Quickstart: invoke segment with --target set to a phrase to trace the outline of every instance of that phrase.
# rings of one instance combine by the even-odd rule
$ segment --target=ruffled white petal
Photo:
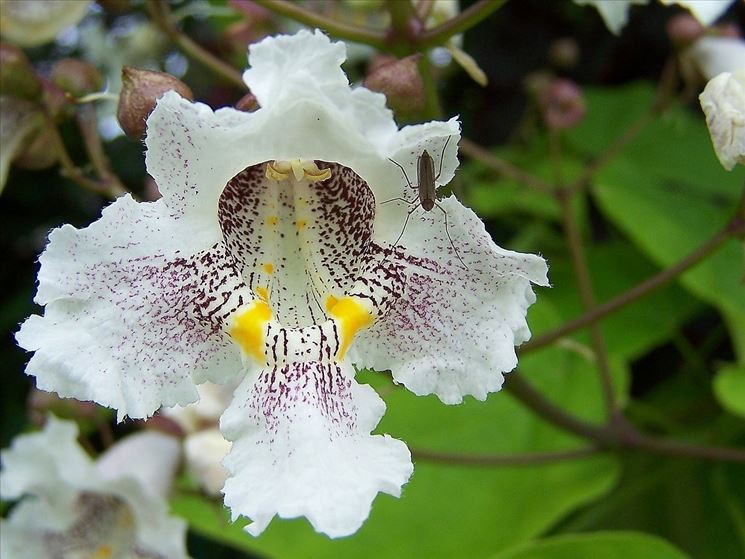
[[[146,417],[162,405],[186,404],[196,399],[194,380],[230,378],[240,371],[240,357],[227,335],[221,329],[224,318],[247,299],[231,258],[220,244],[208,245],[202,252],[180,254],[176,247],[182,242],[194,251],[198,235],[185,232],[164,203],[136,203],[127,195],[105,209],[101,219],[82,231],[67,225],[54,231],[42,257],[37,302],[46,305],[44,317],[31,316],[16,335],[20,346],[35,352],[26,370],[37,378],[38,387],[68,397],[90,400],[118,409],[119,416]]]
[[[227,438],[233,441],[233,447],[224,462],[231,474],[224,487],[225,503],[231,508],[234,518],[243,514],[253,521],[246,530],[255,535],[261,533],[275,515],[285,518],[305,516],[317,530],[334,537],[349,535],[358,529],[369,513],[372,500],[379,491],[396,496],[413,471],[409,451],[403,443],[386,435],[370,435],[386,406],[369,386],[356,384],[348,365],[324,364],[313,362],[274,368],[246,378],[237,391],[234,401],[223,417],[220,425]]]
[[[530,333],[525,318],[527,308],[535,299],[530,284],[548,285],[546,262],[538,256],[507,251],[495,245],[476,215],[451,197],[440,202],[447,215],[449,240],[445,228],[445,213],[435,208],[428,214],[419,209],[402,241],[403,251],[397,256],[405,266],[406,284],[405,291],[386,316],[370,328],[361,332],[355,344],[351,358],[357,365],[381,370],[390,369],[394,379],[419,395],[435,393],[444,403],[459,403],[466,394],[481,399],[501,387],[504,373],[513,369],[517,363],[514,347],[529,339]]]
[[[732,73],[724,72],[707,83],[706,87],[699,98],[706,117],[709,130],[717,156],[725,169],[732,170],[737,163],[745,164],[745,69]]]

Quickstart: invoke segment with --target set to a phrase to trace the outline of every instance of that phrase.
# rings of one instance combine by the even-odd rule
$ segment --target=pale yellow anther
[[[279,181],[285,180],[292,174],[297,182],[304,179],[311,183],[327,180],[332,174],[330,169],[319,169],[314,160],[308,160],[295,159],[288,161],[275,161],[267,163],[265,175],[268,179]]]
[[[271,263],[266,263],[262,265],[262,268],[266,274],[272,275],[274,272],[274,265]]]

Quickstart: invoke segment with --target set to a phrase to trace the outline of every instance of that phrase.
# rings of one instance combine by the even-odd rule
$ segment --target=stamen
[[[320,182],[328,179],[332,176],[331,169],[319,169],[314,160],[308,160],[294,159],[290,161],[275,161],[267,163],[265,174],[266,178],[273,180],[280,181],[288,179],[292,173],[296,181],[306,180],[310,183]]]

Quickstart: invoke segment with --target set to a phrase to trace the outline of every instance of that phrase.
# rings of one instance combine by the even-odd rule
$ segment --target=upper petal
[[[731,73],[725,72],[710,80],[699,97],[703,111],[706,115],[707,123],[712,140],[717,156],[725,169],[732,170],[737,163],[745,164],[745,69]]]

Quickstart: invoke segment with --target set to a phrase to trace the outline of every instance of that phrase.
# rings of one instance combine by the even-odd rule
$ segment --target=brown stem
[[[505,388],[511,395],[548,422],[566,431],[594,441],[603,446],[614,446],[616,442],[615,434],[610,432],[603,427],[582,420],[566,412],[548,400],[517,373],[508,374]]]
[[[476,466],[516,466],[549,464],[563,461],[574,460],[594,455],[600,452],[600,448],[593,446],[589,447],[559,451],[507,454],[479,453],[464,453],[446,452],[422,449],[411,449],[412,456],[419,460],[453,465]]]
[[[544,194],[553,195],[553,189],[550,184],[520,168],[500,158],[467,138],[461,138],[459,145],[461,152],[474,159],[491,168],[498,173],[526,186]]]
[[[562,211],[562,219],[580,295],[584,310],[588,311],[596,307],[596,302],[582,237],[572,214],[571,195],[563,190],[558,193]],[[613,418],[617,409],[617,404],[606,347],[601,330],[597,323],[591,323],[590,328],[591,342],[595,356],[600,376],[603,394],[609,419]]]
[[[522,345],[519,350],[520,354],[526,354],[545,346],[584,327],[599,321],[606,316],[663,286],[711,254],[732,236],[743,232],[744,227],[742,222],[733,221],[696,249],[679,261],[663,271],[608,301],[589,310],[582,315]]]
[[[387,50],[388,46],[385,34],[381,31],[373,30],[350,24],[333,20],[311,11],[297,3],[284,0],[254,0],[255,3],[273,12],[303,24],[312,28],[316,27],[335,37],[369,45],[381,50]]]
[[[423,30],[416,39],[416,43],[418,50],[422,50],[443,44],[453,36],[466,31],[474,26],[490,15],[502,6],[507,0],[479,0],[466,9],[462,11],[456,16],[432,28]]]
[[[94,108],[89,105],[83,105],[78,108],[76,114],[76,119],[83,139],[87,154],[103,185],[105,185],[110,194],[114,197],[124,194],[127,190],[118,177],[111,168],[109,160],[105,153],[101,139],[98,130],[98,119]]]
[[[247,89],[240,72],[211,53],[180,31],[172,22],[169,2],[162,0],[147,0],[146,5],[149,14],[154,24],[164,32],[186,55],[197,61],[228,82],[243,90]]]

